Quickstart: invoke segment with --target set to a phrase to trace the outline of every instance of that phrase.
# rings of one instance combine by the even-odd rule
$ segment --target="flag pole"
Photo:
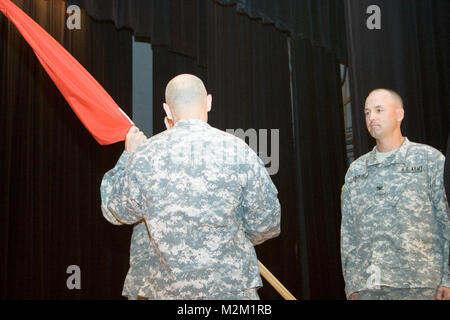
[[[269,284],[286,300],[297,300],[278,280],[258,259],[259,270],[260,268],[260,273]]]

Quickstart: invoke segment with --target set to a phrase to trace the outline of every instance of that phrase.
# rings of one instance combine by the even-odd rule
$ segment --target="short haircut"
[[[391,97],[395,102],[396,104],[402,108],[403,108],[403,101],[400,95],[395,91],[390,89],[383,88],[379,88],[371,91],[369,95],[373,93],[374,92],[380,91],[384,91],[388,92],[391,96]]]

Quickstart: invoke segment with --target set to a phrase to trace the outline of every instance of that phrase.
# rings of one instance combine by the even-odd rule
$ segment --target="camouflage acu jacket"
[[[439,151],[429,146],[411,142],[407,138],[401,147],[382,162],[378,162],[374,150],[364,155],[352,163],[345,177],[345,184],[342,195],[341,256],[347,296],[354,292],[381,285],[399,288],[435,288],[441,285],[450,286],[448,275],[449,245],[449,210],[443,186],[443,167],[445,158]]]
[[[141,296],[153,299],[190,299],[219,297],[223,294],[262,286],[254,246],[280,234],[280,206],[277,196],[277,191],[261,160],[245,142],[229,134],[214,128],[201,120],[189,119],[177,122],[174,127],[150,138],[131,155],[125,151],[114,168],[105,174],[101,185],[102,211],[105,218],[113,224],[134,224],[141,221],[135,228],[131,244],[129,272],[125,281],[123,294],[132,297]]]

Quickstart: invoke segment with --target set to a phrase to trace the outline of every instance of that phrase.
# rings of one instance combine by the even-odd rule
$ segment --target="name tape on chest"
[[[418,166],[402,167],[400,170],[400,172],[408,173],[412,173],[421,172],[423,171],[423,166],[421,165],[422,166]]]
[[[421,166],[408,166],[402,167],[398,169],[398,172],[405,173],[418,173],[423,172],[423,165],[419,165]],[[362,178],[368,178],[368,173],[366,172],[367,173],[358,174],[351,177],[349,181],[352,182],[354,182]]]

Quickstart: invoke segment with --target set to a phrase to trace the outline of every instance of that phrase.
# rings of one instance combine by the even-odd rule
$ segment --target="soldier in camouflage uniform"
[[[115,167],[104,175],[101,186],[102,210],[105,219],[114,224],[136,224],[133,234],[130,256],[130,268],[124,286],[123,294],[131,299],[142,297],[149,299],[258,299],[257,290],[262,285],[254,246],[280,234],[280,206],[277,196],[277,191],[263,163],[250,147],[241,139],[212,127],[207,122],[207,113],[211,107],[211,98],[200,79],[191,75],[181,75],[171,80],[166,88],[165,119],[167,130],[148,139],[135,127],[128,133],[124,151]]]
[[[346,175],[342,196],[341,257],[347,297],[351,299],[450,299],[450,282],[448,274],[449,248],[449,209],[443,186],[443,176],[444,156],[437,150],[429,146],[411,142],[401,134],[400,126],[403,119],[404,113],[401,97],[394,91],[383,89],[376,89],[367,97],[365,107],[366,125],[371,135],[376,139],[377,145],[372,151],[362,156],[352,163]]]

